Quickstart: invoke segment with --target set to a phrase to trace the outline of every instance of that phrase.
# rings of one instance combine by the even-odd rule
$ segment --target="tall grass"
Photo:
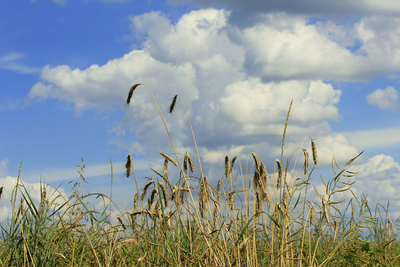
[[[173,154],[169,155],[161,151],[160,155],[164,163],[162,171],[153,169],[154,176],[148,180],[143,188],[139,189],[131,154],[126,159],[126,177],[133,175],[136,187],[133,211],[119,211],[114,224],[110,219],[112,198],[99,193],[81,195],[80,190],[85,179],[83,159],[79,169],[80,179],[72,188],[72,195],[67,199],[54,187],[41,182],[41,202],[35,204],[19,175],[11,197],[6,190],[0,189],[0,193],[6,194],[12,205],[12,218],[2,225],[0,247],[0,266],[282,266],[400,266],[399,246],[387,208],[377,204],[373,212],[365,196],[356,196],[351,189],[352,184],[342,180],[357,174],[347,168],[362,154],[356,155],[342,167],[332,158],[333,179],[327,180],[320,177],[325,189],[319,193],[312,182],[313,173],[318,162],[317,146],[311,137],[306,137],[297,149],[288,159],[284,159],[284,144],[292,103],[289,107],[283,133],[280,159],[275,160],[273,172],[268,173],[266,166],[254,152],[249,154],[244,168],[236,155],[230,160],[229,156],[225,156],[224,176],[216,181],[213,187],[203,171],[194,133],[187,115],[197,155],[196,161],[190,155],[177,152],[162,114],[150,89],[146,86],[158,109],[171,143]],[[103,198],[105,208],[97,212],[86,199],[94,196]],[[126,103],[130,104],[135,91],[142,84],[135,84],[129,91]],[[353,197],[345,203],[345,199],[333,201],[344,192],[351,192]],[[170,105],[170,114],[176,108],[177,94]],[[308,139],[311,145],[311,152],[302,146]],[[316,191],[316,198],[311,200],[309,190]],[[111,159],[111,197],[113,180],[113,169]],[[171,168],[176,168],[177,175],[171,177]],[[17,191],[23,196],[17,200]]]

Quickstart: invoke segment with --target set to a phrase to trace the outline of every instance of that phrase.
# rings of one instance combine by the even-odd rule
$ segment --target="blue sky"
[[[287,109],[292,98],[294,102],[287,132],[285,155],[290,155],[301,143],[304,137],[312,136],[317,144],[320,160],[317,172],[331,179],[330,162],[333,154],[341,165],[365,149],[364,155],[353,165],[359,172],[354,187],[359,194],[366,193],[372,202],[390,200],[393,216],[400,216],[397,189],[400,185],[400,128],[398,95],[400,76],[400,4],[396,1],[333,1],[329,3],[317,1],[277,1],[199,0],[138,1],[98,1],[37,0],[33,1],[0,1],[0,164],[0,183],[10,193],[22,161],[21,177],[38,199],[38,184],[41,178],[57,187],[63,180],[62,190],[67,195],[72,187],[67,181],[79,179],[76,166],[84,159],[88,183],[83,192],[102,192],[110,195],[110,156],[114,164],[114,200],[121,209],[131,209],[135,187],[132,180],[123,178],[123,163],[128,153],[132,153],[138,177],[151,176],[150,166],[162,170],[163,161],[158,152],[173,153],[159,114],[144,86],[136,89],[130,108],[124,104],[130,86],[138,82],[147,84],[153,92],[164,114],[178,152],[196,155],[183,108],[179,101],[174,115],[167,114],[169,103],[176,93],[183,97],[193,124],[205,174],[213,183],[223,176],[224,156],[239,156],[244,166],[248,153],[256,152],[265,163],[269,172],[273,173],[273,164],[279,153]],[[2,197],[0,215],[9,214],[9,201]]]

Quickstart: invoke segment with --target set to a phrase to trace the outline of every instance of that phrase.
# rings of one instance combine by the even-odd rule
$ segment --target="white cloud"
[[[40,73],[40,68],[32,67],[22,64],[19,61],[25,57],[25,55],[21,53],[9,53],[7,54],[2,55],[4,56],[0,56],[0,69],[5,69],[14,71],[26,74],[36,74]]]
[[[323,83],[322,81],[288,81],[277,83],[263,83],[257,78],[252,78],[248,80],[241,80],[235,83],[228,85],[225,89],[225,96],[220,99],[221,107],[225,112],[240,122],[246,130],[246,134],[251,134],[256,131],[259,133],[258,129],[263,128],[268,132],[275,132],[271,126],[278,122],[282,124],[285,120],[291,99],[294,103],[290,115],[291,123],[295,122],[306,123],[323,121],[328,120],[338,120],[340,117],[338,110],[334,105],[338,103],[340,99],[341,91],[333,89],[332,85]],[[281,134],[281,128],[278,133]]]
[[[329,164],[333,155],[340,161],[346,161],[360,152],[345,136],[332,133],[328,121],[341,119],[337,106],[342,92],[322,79],[353,80],[366,79],[383,70],[393,72],[397,65],[375,66],[373,52],[369,58],[369,52],[381,47],[361,47],[368,55],[354,54],[346,47],[354,44],[359,38],[353,26],[342,26],[326,22],[308,26],[306,17],[281,14],[268,14],[254,26],[240,29],[230,24],[228,18],[230,13],[224,10],[207,9],[189,12],[174,24],[163,13],[152,12],[130,18],[133,34],[137,38],[143,38],[143,50],[135,50],[119,58],[111,60],[102,66],[94,65],[86,69],[72,69],[67,66],[45,67],[42,72],[42,81],[33,86],[29,96],[38,99],[55,98],[75,105],[78,112],[87,108],[96,108],[101,110],[114,105],[123,106],[130,86],[137,82],[145,82],[154,93],[162,112],[166,113],[172,97],[178,93],[182,95],[189,113],[199,149],[206,154],[204,162],[211,165],[227,154],[233,156],[239,153],[245,155],[254,151],[272,161],[279,154],[283,130],[290,101],[294,99],[286,135],[285,150],[290,153],[299,146],[304,137],[310,135],[316,140],[321,164]],[[118,135],[127,130],[127,123],[135,123],[131,129],[136,133],[136,140],[133,144],[118,143],[131,153],[142,154],[156,149],[168,153],[172,152],[169,140],[152,99],[143,85],[136,89],[126,116],[119,127],[112,129]],[[178,152],[195,150],[182,105],[179,98],[174,113],[164,117]],[[364,17],[363,29],[376,34],[375,24]],[[364,45],[374,40],[361,34]]]
[[[400,143],[400,138],[399,131],[400,133],[400,128],[390,128],[386,129],[378,129],[361,131],[345,132],[340,132],[344,135],[348,137],[352,144],[354,146],[361,150],[376,148],[388,148],[399,147]]]
[[[290,1],[282,1],[264,0],[266,1],[250,0],[245,2],[240,0],[168,0],[169,3],[174,4],[195,4],[200,7],[221,6],[227,6],[228,9],[236,13],[234,17],[237,21],[242,21],[246,18],[239,18],[239,16],[247,17],[247,21],[252,17],[256,17],[259,13],[276,12],[285,12],[291,14],[302,14],[318,16],[327,15],[332,15],[335,17],[340,17],[367,14],[375,14],[394,15],[400,13],[400,6],[397,0],[389,0],[382,2],[371,0],[336,1],[303,0],[299,0],[294,2]]]
[[[396,162],[391,156],[380,154],[369,159],[367,163],[359,165],[350,166],[349,169],[353,171],[360,171],[354,178],[356,182],[354,185],[358,192],[361,192],[368,196],[370,203],[370,208],[375,208],[377,201],[385,206],[388,200],[391,204],[392,212],[394,207],[398,209],[398,189],[400,185],[400,164]]]
[[[398,101],[398,91],[391,86],[387,86],[384,90],[380,89],[378,89],[372,93],[366,96],[366,99],[368,103],[378,106],[381,110],[388,109],[395,111],[397,110],[399,106]]]

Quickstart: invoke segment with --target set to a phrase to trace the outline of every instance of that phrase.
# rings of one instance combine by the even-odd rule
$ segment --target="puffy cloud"
[[[136,82],[144,82],[150,87],[159,103],[162,112],[166,112],[173,96],[178,92],[185,101],[200,151],[206,155],[204,162],[210,166],[218,161],[218,157],[246,155],[254,151],[272,161],[279,155],[283,131],[290,101],[294,100],[285,139],[285,151],[293,152],[308,134],[316,139],[321,164],[328,164],[334,154],[338,161],[345,161],[359,153],[345,136],[332,134],[328,121],[341,119],[337,106],[342,92],[322,79],[358,80],[374,74],[377,70],[368,55],[354,53],[348,48],[358,41],[353,27],[336,25],[331,22],[323,22],[312,25],[302,16],[291,17],[284,14],[263,14],[263,20],[251,27],[240,29],[229,22],[230,13],[224,10],[206,9],[189,12],[174,24],[161,12],[151,12],[130,18],[133,34],[136,38],[143,38],[142,50],[135,50],[119,58],[111,60],[102,66],[94,65],[86,69],[72,69],[67,66],[45,67],[42,72],[42,81],[33,86],[29,96],[38,99],[55,98],[75,105],[78,112],[87,108],[103,109],[115,105],[122,107],[129,87]],[[114,127],[112,131],[121,136],[127,130],[125,124],[135,122],[130,130],[135,132],[136,140],[132,145],[120,141],[119,145],[138,155],[155,148],[171,153],[169,140],[152,99],[142,85],[134,93],[130,107],[120,126]],[[178,151],[193,151],[193,142],[180,99],[172,116],[164,116]],[[363,28],[375,32],[374,23],[365,22]],[[367,52],[379,48],[360,46]],[[363,45],[374,39],[363,38]],[[394,64],[386,68],[392,74]]]
[[[389,128],[385,129],[378,129],[361,131],[345,132],[341,133],[350,139],[352,144],[359,149],[362,150],[373,148],[379,148],[398,147],[400,144],[400,135],[399,137],[400,128]]]
[[[69,66],[63,65],[52,68],[49,66],[44,67],[41,76],[43,82],[39,82],[33,86],[29,94],[29,98],[37,98],[42,99],[51,98],[55,98],[68,103],[74,103],[77,111],[95,107],[100,109],[104,107],[116,105],[122,106],[126,99],[129,89],[134,83],[146,81],[146,84],[152,88],[157,98],[171,99],[174,93],[179,93],[190,101],[197,98],[197,89],[193,86],[192,82],[194,75],[194,70],[189,62],[179,66],[175,66],[157,61],[145,52],[135,50],[125,55],[121,58],[111,60],[103,66],[93,65],[84,70],[76,69],[72,70]],[[155,107],[147,103],[143,99],[152,99],[148,92],[145,94],[138,92],[146,89],[136,90],[131,103],[135,106],[141,106],[136,111],[137,117],[153,117],[156,111]]]
[[[349,168],[350,170],[360,172],[353,178],[356,182],[353,186],[359,192],[361,192],[368,196],[370,208],[374,208],[378,201],[382,205],[386,206],[387,201],[389,201],[392,208],[389,212],[394,212],[394,207],[398,208],[399,203],[398,198],[398,189],[400,185],[400,164],[395,161],[393,157],[382,154],[380,154],[369,159],[367,163],[359,165],[351,166]],[[396,215],[400,215],[398,211]]]
[[[169,3],[174,4],[194,4],[200,7],[205,7],[224,6],[228,9],[234,11],[233,18],[235,23],[250,23],[256,21],[257,15],[264,13],[275,12],[285,12],[291,14],[297,14],[313,16],[323,16],[330,15],[330,16],[343,18],[349,16],[374,14],[391,15],[395,15],[400,13],[400,7],[396,0],[390,0],[383,2],[368,0],[342,1],[337,1],[301,0],[293,2],[291,1],[281,1],[265,0],[267,1],[250,0],[245,2],[240,0],[168,0]]]
[[[378,106],[381,110],[388,109],[395,111],[397,110],[399,106],[398,101],[398,91],[391,86],[389,86],[383,90],[382,89],[378,89],[372,93],[368,95],[367,95],[366,99],[368,103]]]
[[[233,117],[241,123],[245,129],[247,129],[246,133],[251,134],[259,127],[269,128],[273,133],[272,125],[277,122],[284,122],[292,98],[294,102],[290,116],[292,122],[308,123],[341,118],[335,105],[339,102],[341,93],[340,90],[334,90],[332,85],[323,83],[322,81],[288,81],[277,83],[262,83],[259,78],[252,78],[248,80],[241,80],[229,85],[225,89],[225,96],[220,99],[221,107],[225,112]]]

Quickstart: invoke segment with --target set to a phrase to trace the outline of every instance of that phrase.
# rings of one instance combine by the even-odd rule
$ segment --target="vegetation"
[[[176,151],[163,117],[157,103],[153,98],[162,118],[174,152],[172,156],[160,152],[164,162],[163,172],[153,169],[155,177],[149,178],[143,189],[139,190],[131,155],[126,158],[126,177],[133,175],[136,185],[133,211],[119,211],[115,225],[110,220],[111,213],[107,206],[100,212],[95,210],[86,199],[94,196],[103,198],[104,203],[112,205],[112,198],[99,193],[80,195],[81,181],[85,182],[83,159],[79,171],[81,179],[73,186],[71,196],[67,199],[55,188],[41,183],[41,202],[36,206],[19,176],[11,196],[6,193],[11,203],[13,211],[11,220],[2,226],[0,246],[0,266],[248,266],[400,266],[400,256],[399,241],[395,239],[392,220],[388,216],[388,210],[378,204],[372,212],[365,196],[359,197],[355,195],[345,204],[344,199],[336,200],[335,195],[341,196],[343,192],[352,192],[351,183],[341,180],[356,175],[348,167],[361,153],[348,161],[342,168],[332,159],[334,178],[328,181],[321,179],[325,187],[325,192],[319,192],[311,185],[312,175],[318,159],[315,141],[308,136],[283,166],[283,153],[285,137],[292,103],[290,105],[283,133],[281,159],[276,159],[274,173],[268,174],[264,164],[255,153],[249,154],[244,171],[237,157],[225,157],[225,174],[213,188],[204,174],[193,131],[193,138],[197,153],[197,162],[188,154],[180,154]],[[174,186],[169,176],[171,163],[177,169]],[[307,199],[307,192],[313,187],[318,195],[314,200]],[[127,100],[129,105],[134,92],[140,84],[136,84],[130,88]],[[311,163],[308,152],[302,145],[309,139],[311,143]],[[169,112],[174,110],[178,96],[174,96]],[[22,195],[21,203],[16,200],[18,190]],[[299,157],[304,158],[299,169]],[[48,191],[53,191],[54,195],[46,196]],[[56,203],[63,197],[62,206]],[[113,181],[111,170],[111,189]]]

